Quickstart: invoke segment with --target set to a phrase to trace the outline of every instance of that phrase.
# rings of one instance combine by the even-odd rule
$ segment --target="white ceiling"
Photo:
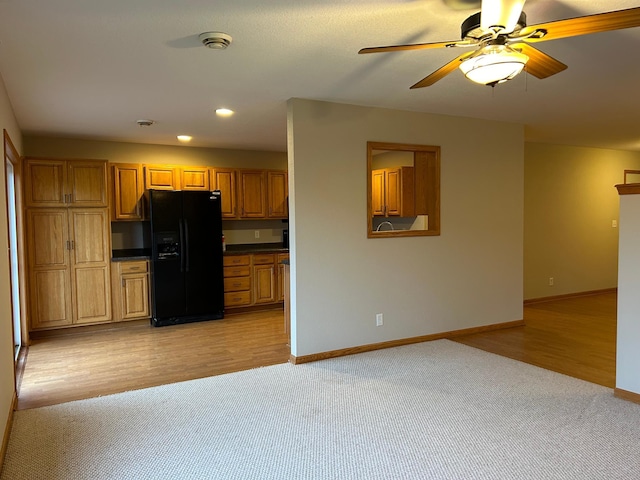
[[[471,0],[0,0],[0,69],[19,124],[25,134],[177,145],[176,134],[192,134],[192,146],[286,151],[286,100],[295,97],[523,123],[527,141],[639,150],[640,74],[640,27],[540,43],[535,46],[570,66],[567,70],[544,80],[524,74],[494,89],[474,84],[457,71],[431,87],[409,91],[410,86],[460,53],[446,49],[358,55],[360,47],[459,39],[461,22],[480,8],[452,8],[453,3],[465,7]],[[633,7],[639,2],[627,0],[528,0],[524,7],[530,24]],[[223,52],[204,48],[196,37],[205,31],[223,31],[234,37],[231,46]],[[237,111],[231,118],[217,118],[212,110],[220,105]],[[156,120],[152,127],[138,127],[137,119]]]

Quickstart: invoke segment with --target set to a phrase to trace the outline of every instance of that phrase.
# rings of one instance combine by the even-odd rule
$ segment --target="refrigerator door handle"
[[[184,249],[186,254],[185,257],[185,271],[189,273],[189,264],[190,266],[189,257],[189,231],[188,224],[187,219],[183,220],[184,224],[185,240],[185,249]]]
[[[185,240],[184,235],[183,220],[178,221],[179,225],[179,229],[180,247],[180,271],[184,273],[185,253]]]

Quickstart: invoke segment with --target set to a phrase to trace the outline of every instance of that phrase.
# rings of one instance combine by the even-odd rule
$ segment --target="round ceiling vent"
[[[226,49],[230,45],[232,41],[232,37],[230,35],[220,32],[206,32],[199,35],[199,39],[202,43],[205,46],[212,49],[220,49],[218,50]]]

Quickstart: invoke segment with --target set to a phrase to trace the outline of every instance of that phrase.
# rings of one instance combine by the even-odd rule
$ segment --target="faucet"
[[[376,231],[380,231],[380,229],[383,225],[387,224],[391,227],[391,231],[394,231],[394,228],[391,222],[387,221],[383,221],[385,222],[380,223],[376,229]]]

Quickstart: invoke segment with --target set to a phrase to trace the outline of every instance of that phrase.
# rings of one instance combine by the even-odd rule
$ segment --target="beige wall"
[[[294,99],[289,101],[288,121],[292,283],[292,354],[298,356],[392,340],[522,319],[523,169],[523,127],[519,125],[443,116]],[[442,235],[437,237],[367,238],[366,185],[366,141],[441,145],[441,201]],[[375,327],[375,313],[384,313],[384,327]]]
[[[13,350],[13,338],[10,287],[10,272],[7,252],[8,246],[6,186],[4,159],[0,171],[0,253],[0,304],[0,424],[3,434],[11,411],[15,388]],[[0,130],[6,130],[18,152],[22,152],[22,136],[8,97],[4,83],[0,76]]]
[[[524,298],[529,299],[617,287],[618,228],[612,228],[612,220],[618,220],[619,200],[614,184],[623,183],[623,170],[628,169],[640,169],[640,152],[635,152],[566,146],[526,143],[525,150]],[[554,286],[549,285],[549,277],[554,278]]]
[[[287,153],[241,150],[237,150],[176,146],[154,145],[132,143],[26,136],[24,142],[24,155],[38,157],[77,158],[101,159],[121,163],[169,164],[180,165],[211,166],[246,168],[277,169],[283,170],[287,168]]]

